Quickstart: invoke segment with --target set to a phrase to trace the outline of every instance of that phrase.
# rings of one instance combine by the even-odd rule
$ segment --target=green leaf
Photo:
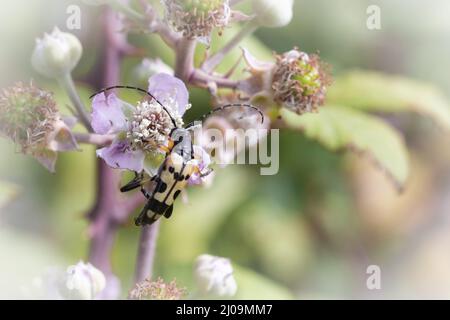
[[[281,109],[281,114],[286,124],[290,127],[303,131],[307,137],[316,140],[332,151],[349,150],[368,157],[386,173],[398,189],[402,188],[407,178],[409,169],[407,151],[403,140],[400,134],[380,119],[346,107],[326,105],[322,108],[318,114],[307,114],[300,116],[292,112],[285,109]]]
[[[16,196],[19,190],[19,187],[11,183],[4,181],[0,181],[0,209],[6,205],[13,200]]]
[[[409,111],[418,113],[429,117],[442,127],[450,131],[450,105],[444,94],[432,85],[418,81],[399,76],[387,75],[379,72],[358,70],[354,70],[343,75],[335,80],[335,83],[331,86],[327,95],[327,103],[347,106],[360,109],[365,111],[398,112]]]

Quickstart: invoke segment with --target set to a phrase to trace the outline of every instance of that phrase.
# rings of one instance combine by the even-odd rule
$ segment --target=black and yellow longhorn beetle
[[[121,188],[121,192],[127,192],[140,187],[143,194],[148,200],[142,211],[135,220],[136,226],[153,224],[162,216],[169,218],[172,214],[174,201],[186,186],[190,177],[194,174],[199,174],[203,177],[211,173],[212,169],[206,172],[200,172],[200,169],[194,160],[194,150],[190,130],[196,122],[192,122],[184,127],[178,127],[175,120],[165,106],[149,92],[141,88],[126,86],[114,86],[103,89],[91,96],[91,98],[106,91],[119,88],[136,90],[144,93],[150,97],[160,105],[170,118],[174,126],[170,134],[168,146],[159,146],[166,152],[166,156],[156,175],[146,178],[144,172],[139,173],[135,173],[135,178],[127,184]],[[249,104],[228,104],[217,108],[203,115],[198,121],[203,121],[210,115],[214,113],[228,108],[237,107],[246,107],[256,110],[260,114],[262,118],[261,122],[264,123],[264,115],[258,108]]]

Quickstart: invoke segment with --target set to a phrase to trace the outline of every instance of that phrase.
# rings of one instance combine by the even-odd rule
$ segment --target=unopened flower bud
[[[77,37],[69,33],[61,32],[56,26],[51,34],[45,34],[43,38],[37,39],[35,48],[32,57],[32,64],[36,71],[45,76],[52,78],[60,78],[70,73],[77,66],[82,54],[82,46]]]
[[[272,82],[273,98],[279,104],[300,114],[307,112],[315,112],[319,106],[323,104],[325,98],[327,87],[331,84],[331,79],[326,67],[321,61],[318,55],[310,55],[295,49],[281,55],[276,56],[276,64],[274,68]]]
[[[231,15],[231,11],[228,0],[161,0],[165,6],[165,13],[166,19],[173,27],[177,32],[181,32],[185,37],[190,39],[199,38],[209,38],[212,31],[215,28],[223,29],[229,23]]]
[[[174,72],[172,68],[166,64],[159,58],[151,59],[145,58],[133,71],[133,78],[136,83],[136,85],[147,84],[150,78],[154,75],[161,73],[169,74],[170,75],[174,75]]]
[[[198,288],[201,294],[222,297],[235,295],[237,290],[237,285],[233,275],[233,269],[229,259],[205,254],[198,257],[196,261],[194,272],[195,277]]]
[[[10,138],[14,143],[18,145],[23,153],[33,156],[50,171],[54,171],[54,168],[58,151],[65,151],[76,150],[78,146],[69,128],[60,117],[52,94],[38,88],[31,84],[27,86],[20,83],[12,87],[3,90],[0,94],[0,133],[4,136]]]
[[[256,15],[255,19],[258,24],[262,26],[269,27],[282,27],[290,23],[292,19],[293,15],[293,0],[252,0],[252,5],[253,11]]]
[[[81,261],[78,264],[68,267],[60,282],[60,293],[64,299],[89,300],[95,299],[96,297],[105,287],[106,282],[105,277],[101,271],[97,269],[89,263],[85,263]]]

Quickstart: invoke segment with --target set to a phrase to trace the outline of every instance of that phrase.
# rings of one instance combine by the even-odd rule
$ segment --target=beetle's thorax
[[[192,150],[192,142],[191,135],[189,131],[183,128],[177,128],[172,131],[171,137],[175,144],[172,150],[172,152],[176,153],[182,157],[184,162],[187,162],[191,160],[193,151]]]

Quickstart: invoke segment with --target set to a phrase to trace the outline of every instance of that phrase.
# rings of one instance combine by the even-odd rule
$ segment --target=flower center
[[[179,1],[181,2],[184,9],[189,12],[195,14],[206,14],[211,11],[218,10],[223,3],[223,0],[187,0],[185,1]]]
[[[173,128],[173,124],[167,112],[156,102],[142,101],[144,102],[139,102],[133,114],[127,137],[130,141],[133,148],[137,148],[149,151],[157,151],[158,146],[165,144],[168,136]]]

